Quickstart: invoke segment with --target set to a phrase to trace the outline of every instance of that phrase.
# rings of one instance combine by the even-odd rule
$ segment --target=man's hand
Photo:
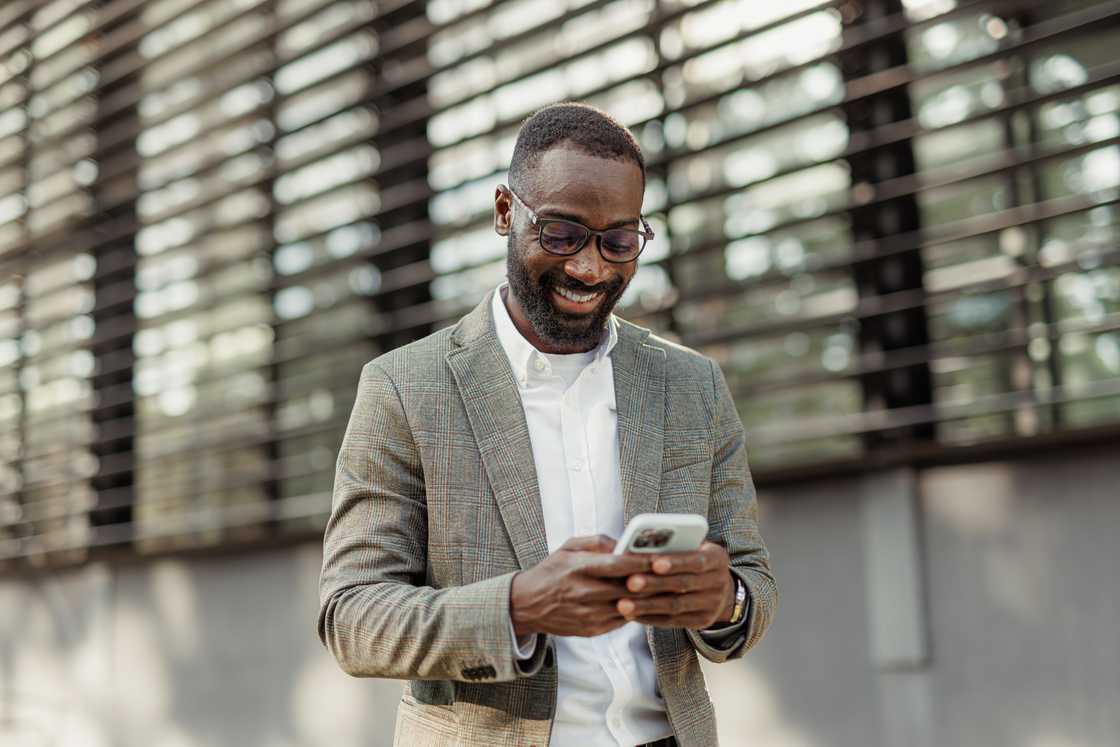
[[[511,617],[515,633],[520,636],[537,632],[565,636],[594,636],[616,629],[628,622],[617,606],[618,600],[627,595],[626,578],[650,572],[651,557],[638,555],[615,556],[611,554],[615,541],[602,535],[591,537],[573,537],[538,565],[514,576],[511,592]]]
[[[626,620],[660,627],[702,629],[721,623],[729,622],[734,609],[735,586],[730,571],[729,555],[721,545],[705,541],[697,552],[652,555],[651,572],[644,572],[633,575],[627,581],[627,589],[631,594],[617,602],[617,608]]]

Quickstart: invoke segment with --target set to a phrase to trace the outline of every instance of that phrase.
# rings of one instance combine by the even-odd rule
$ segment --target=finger
[[[654,573],[661,575],[667,575],[681,573],[702,573],[708,570],[709,558],[700,551],[684,553],[678,553],[656,556],[651,563],[651,568]]]
[[[720,589],[723,580],[722,576],[708,573],[703,574],[685,573],[680,573],[662,576],[654,574],[636,574],[629,577],[626,583],[626,590],[632,593],[639,593],[643,596],[666,593],[684,593]]]
[[[655,556],[652,565],[654,572],[664,575],[675,573],[703,573],[725,568],[731,564],[724,547],[706,540],[697,551]]]
[[[575,627],[582,625],[597,627],[604,625],[616,625],[627,622],[613,604],[601,603],[597,605],[586,605],[572,609],[571,614],[566,614],[564,618]]]
[[[726,549],[721,545],[707,540],[702,543],[700,548],[700,552],[706,555],[710,560],[714,567],[725,567],[730,566],[730,558]]]
[[[634,598],[623,598],[617,602],[617,607],[620,613],[629,619],[659,615],[678,616],[693,613],[710,611],[716,607],[715,601],[710,594],[665,594],[650,597]]]
[[[638,573],[649,572],[651,560],[649,556],[643,555],[595,556],[589,555],[583,559],[582,570],[588,575],[605,578],[615,577],[613,578],[626,577]]]
[[[609,553],[613,552],[616,542],[612,537],[602,534],[587,536],[579,536],[570,538],[562,545],[561,549],[573,551],[578,551],[604,553]]]
[[[626,595],[625,583],[620,580],[614,579],[603,579],[589,576],[577,575],[569,579],[563,588],[559,593],[563,599],[581,603],[607,602],[611,605],[620,598]]]

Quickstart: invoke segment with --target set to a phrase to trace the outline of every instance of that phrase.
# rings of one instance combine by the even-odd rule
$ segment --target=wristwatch
[[[735,584],[735,602],[729,624],[738,624],[742,619],[746,610],[747,593],[745,585],[737,575],[732,574]]]

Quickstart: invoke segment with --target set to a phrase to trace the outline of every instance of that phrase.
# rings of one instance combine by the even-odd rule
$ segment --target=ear
[[[509,235],[513,220],[512,198],[507,188],[503,185],[497,185],[495,192],[494,219],[494,227],[497,234],[503,236]]]

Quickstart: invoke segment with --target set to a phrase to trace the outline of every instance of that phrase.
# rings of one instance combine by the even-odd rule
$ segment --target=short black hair
[[[530,172],[545,151],[560,145],[569,146],[593,156],[616,160],[631,160],[638,166],[645,182],[645,164],[639,145],[631,132],[622,124],[605,112],[593,106],[577,102],[565,102],[547,106],[537,111],[524,121],[519,131],[510,164],[509,185],[516,191],[522,190],[531,179]]]

